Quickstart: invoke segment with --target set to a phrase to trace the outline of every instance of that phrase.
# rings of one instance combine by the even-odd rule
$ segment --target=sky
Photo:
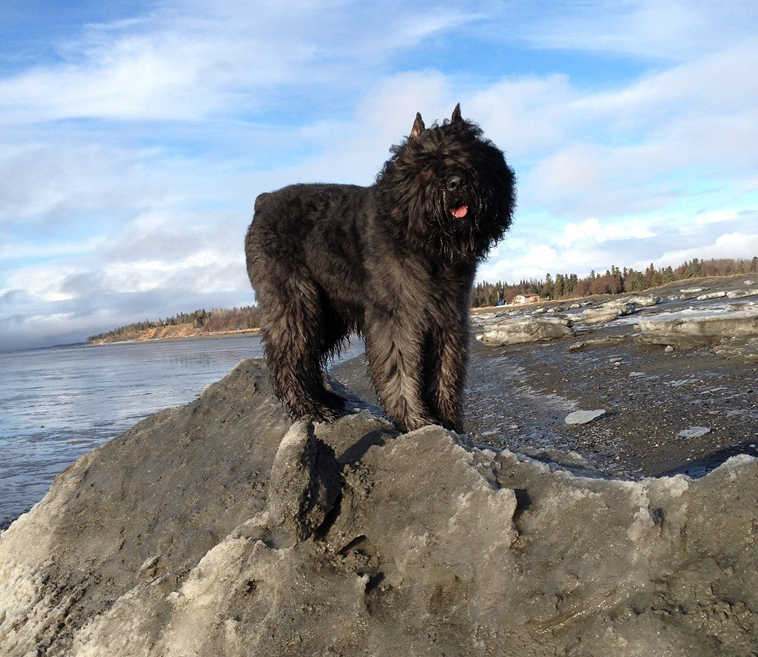
[[[128,323],[195,310],[247,305],[255,301],[245,270],[243,241],[256,195],[296,182],[337,182],[371,185],[393,145],[406,137],[418,110],[428,123],[448,117],[456,103],[501,148],[517,176],[518,206],[513,227],[478,270],[478,280],[511,282],[557,272],[584,274],[617,266],[677,265],[690,258],[753,258],[758,248],[758,2],[726,2],[545,2],[538,0],[457,3],[316,1],[263,2],[2,0],[0,16],[0,351],[81,341],[89,335]]]

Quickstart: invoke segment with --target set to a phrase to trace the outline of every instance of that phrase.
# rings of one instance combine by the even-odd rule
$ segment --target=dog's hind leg
[[[275,390],[280,399],[285,402],[294,418],[311,417],[318,420],[331,421],[338,417],[345,400],[324,388],[322,365],[329,340],[328,336],[330,325],[325,313],[325,307],[319,287],[306,277],[290,275],[284,281],[266,280],[264,285],[259,286],[258,294],[263,314],[262,328],[265,350]]]

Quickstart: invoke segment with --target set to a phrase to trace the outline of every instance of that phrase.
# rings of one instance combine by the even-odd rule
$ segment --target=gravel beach
[[[630,295],[598,297],[581,301],[580,309],[558,302],[513,309],[498,308],[473,313],[472,324],[479,326],[472,337],[465,401],[465,430],[477,444],[504,447],[617,477],[636,478],[681,472],[695,477],[705,474],[736,453],[758,454],[758,362],[745,347],[751,336],[736,342],[727,334],[685,344],[641,344],[638,322],[682,317],[697,319],[754,313],[758,308],[758,296],[743,296],[735,302],[727,296],[751,290],[749,276],[736,277],[705,279],[693,283],[680,281],[645,293],[657,295],[661,301],[631,314],[588,326],[574,319],[575,336],[540,342],[485,347],[474,335],[500,318],[486,316],[499,313],[520,322],[525,318],[566,316],[573,317]],[[366,372],[365,355],[335,366],[331,371],[335,377],[368,401],[377,402]],[[566,424],[567,415],[578,410],[604,410],[604,414],[583,424]],[[700,426],[709,431],[689,431]],[[697,296],[714,296],[698,300]]]

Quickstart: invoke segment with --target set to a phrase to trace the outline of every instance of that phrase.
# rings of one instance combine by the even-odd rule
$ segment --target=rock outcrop
[[[491,346],[497,346],[544,341],[569,337],[573,337],[574,333],[569,319],[557,318],[535,318],[503,319],[494,323],[487,325],[484,330],[477,338],[484,344]]]
[[[758,288],[749,288],[751,289],[730,290],[726,295],[729,299],[742,298],[754,296],[758,296]]]
[[[0,644],[4,657],[39,655],[145,657],[324,656],[603,656],[735,657],[755,654],[758,633],[758,460],[744,455],[733,458],[701,480],[678,476],[636,482],[587,477],[508,451],[479,450],[463,436],[432,426],[400,436],[387,421],[365,409],[329,424],[290,423],[270,390],[263,362],[246,361],[190,405],[161,412],[80,459],[59,476],[45,498],[0,536]]]
[[[622,297],[618,299],[613,299],[593,308],[586,308],[579,316],[580,321],[586,324],[600,324],[609,322],[619,317],[632,314],[640,310],[641,308],[653,306],[661,302],[661,298],[653,295],[635,295],[627,297]]]
[[[727,296],[727,292],[722,290],[720,291],[716,291],[702,294],[696,297],[696,300],[701,301],[720,298]]]
[[[758,336],[758,310],[746,310],[729,313],[725,313],[689,318],[679,318],[668,320],[658,318],[649,320],[640,320],[639,325],[640,334],[639,339],[642,343],[671,345],[687,347],[714,344],[723,339],[741,339],[746,340]]]
[[[690,288],[683,288],[680,290],[680,294],[679,298],[682,300],[686,300],[695,298],[709,288],[703,287],[692,287]]]

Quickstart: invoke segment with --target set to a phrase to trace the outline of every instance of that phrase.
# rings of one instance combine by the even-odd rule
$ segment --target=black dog
[[[385,410],[403,430],[412,430],[431,423],[462,431],[462,396],[467,358],[469,296],[477,264],[509,227],[515,202],[514,177],[501,151],[485,139],[477,125],[462,119],[457,105],[450,120],[426,129],[419,113],[407,141],[391,148],[392,155],[371,187],[330,184],[294,185],[256,197],[255,214],[246,237],[247,268],[262,314],[262,329],[265,349],[276,392],[295,416],[329,421],[339,416],[344,400],[323,387],[323,365],[353,331],[364,335],[372,380]]]

